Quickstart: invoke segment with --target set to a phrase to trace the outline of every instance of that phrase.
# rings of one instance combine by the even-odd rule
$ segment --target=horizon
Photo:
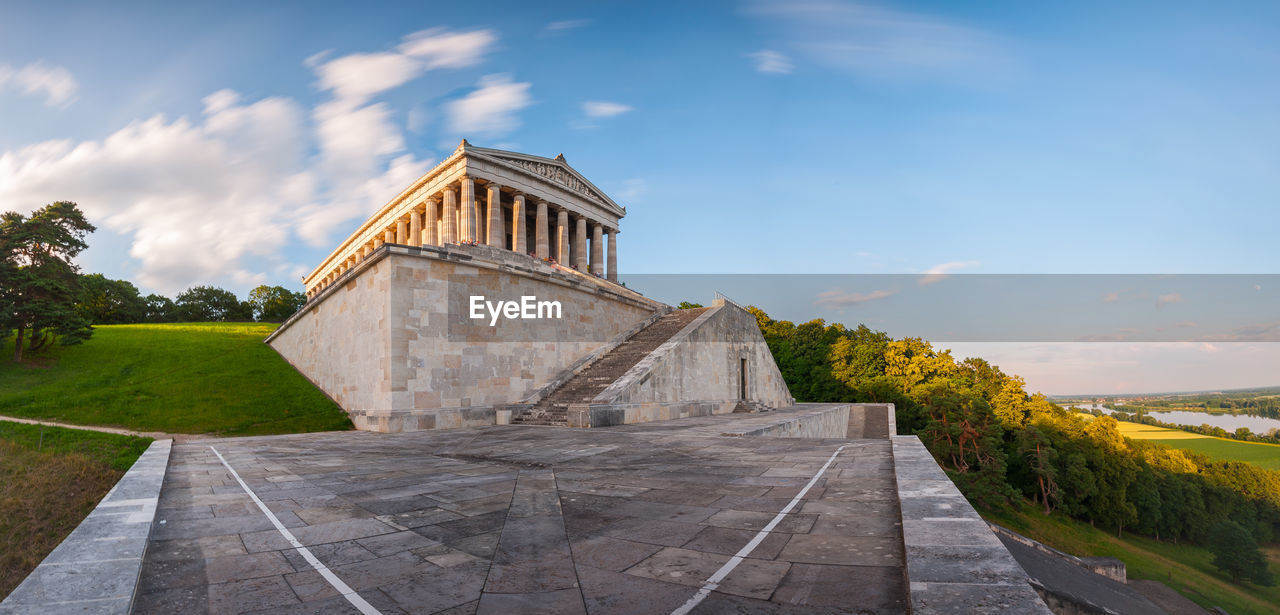
[[[300,290],[299,279],[374,212],[451,152],[459,140],[551,158],[561,152],[571,165],[626,208],[617,259],[624,276],[650,274],[1256,274],[1274,273],[1280,154],[1280,84],[1258,76],[1280,73],[1280,6],[1261,2],[1209,7],[1193,2],[1032,6],[1016,3],[967,7],[934,2],[787,2],[747,0],[691,5],[570,3],[549,7],[512,3],[481,15],[460,6],[386,5],[377,10],[303,3],[140,6],[9,4],[0,39],[0,208],[25,214],[54,200],[75,200],[99,229],[78,261],[83,269],[169,296],[195,285],[214,285],[242,295],[260,283]],[[1264,366],[1280,364],[1276,341],[1217,342],[1188,337],[1180,347],[1150,343],[972,342],[949,344],[1026,378],[1028,390],[1092,390],[1137,395],[1136,390],[1233,388],[1266,377]],[[833,296],[793,297],[810,316],[854,326],[894,299],[870,293]],[[1167,292],[1155,306],[1166,317],[1212,295]],[[1275,319],[1236,323],[1280,332]],[[56,31],[60,45],[43,44]]]

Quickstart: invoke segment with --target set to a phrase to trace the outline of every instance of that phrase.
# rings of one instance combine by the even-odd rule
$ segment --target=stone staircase
[[[639,331],[581,371],[534,405],[529,411],[514,418],[512,424],[567,426],[568,407],[572,404],[588,403],[595,397],[649,354],[710,308],[695,308],[670,312]]]

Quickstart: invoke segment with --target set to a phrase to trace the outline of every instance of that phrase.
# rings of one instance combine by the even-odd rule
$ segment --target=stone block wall
[[[401,431],[495,424],[495,406],[519,402],[581,358],[666,306],[615,285],[511,252],[483,246],[413,247],[391,245],[383,248],[347,274],[348,280],[334,285],[286,323],[266,341],[347,411],[358,428],[379,431]],[[470,319],[468,299],[472,294],[494,300],[516,300],[526,295],[561,303],[561,318],[524,321],[502,320],[495,325]]]
[[[342,284],[333,286],[323,299],[312,301],[268,338],[268,344],[344,409],[391,408],[391,393],[389,308],[391,264],[387,259],[366,262],[366,266]]]

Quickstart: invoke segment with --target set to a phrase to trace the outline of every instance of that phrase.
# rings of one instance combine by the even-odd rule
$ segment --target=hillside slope
[[[255,435],[350,429],[352,425],[343,411],[262,341],[277,325],[266,323],[193,323],[97,326],[91,340],[77,346],[55,347],[20,364],[0,359],[0,415],[60,421],[73,424],[116,426],[134,430],[192,434]],[[12,357],[13,341],[8,340],[0,357]]]

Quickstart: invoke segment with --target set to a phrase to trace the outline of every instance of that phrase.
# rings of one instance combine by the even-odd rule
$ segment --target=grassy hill
[[[20,365],[0,358],[0,415],[53,420],[74,424],[116,426],[134,430],[192,434],[255,435],[350,429],[352,425],[343,411],[262,341],[277,325],[265,323],[195,323],[97,326],[92,339],[78,346],[56,347]],[[12,357],[13,341],[8,340],[0,357]]]
[[[1237,585],[1211,565],[1212,556],[1207,549],[1189,544],[1173,544],[1130,534],[1118,537],[1113,533],[1100,530],[1056,512],[1049,517],[1027,505],[1022,510],[1012,513],[982,512],[983,517],[1060,550],[1080,556],[1109,556],[1125,561],[1128,578],[1159,580],[1204,607],[1221,606],[1234,615],[1275,613],[1280,600],[1280,586],[1262,587],[1253,584]],[[1280,571],[1280,549],[1269,547],[1264,549],[1273,572]]]

